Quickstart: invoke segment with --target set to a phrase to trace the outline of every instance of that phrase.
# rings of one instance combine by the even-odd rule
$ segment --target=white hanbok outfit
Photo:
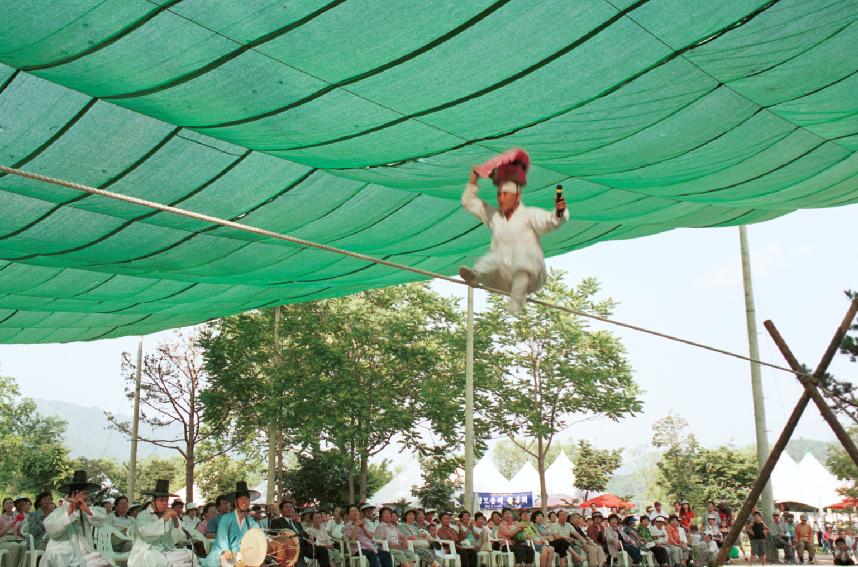
[[[92,539],[92,528],[102,526],[105,522],[107,513],[101,507],[91,507],[92,516],[77,510],[71,516],[68,512],[69,504],[65,503],[57,507],[44,521],[44,526],[47,534],[50,538],[40,562],[41,567],[104,567],[109,566],[109,562],[99,553],[94,551],[94,547]]]
[[[563,217],[557,217],[555,212],[520,204],[513,212],[509,219],[495,207],[478,198],[479,186],[469,183],[465,188],[461,200],[463,207],[491,230],[492,238],[490,251],[476,262],[474,269],[475,274],[482,285],[511,293],[512,299],[510,310],[514,312],[521,306],[527,293],[534,293],[544,284],[547,274],[540,240],[541,236],[557,228],[569,219],[569,210],[565,209]]]
[[[137,515],[135,524],[133,545],[127,563],[128,567],[190,567],[195,564],[195,554],[190,549],[176,549],[175,543],[176,539],[187,539],[181,527],[175,527],[172,520],[166,522],[156,514],[151,505]]]

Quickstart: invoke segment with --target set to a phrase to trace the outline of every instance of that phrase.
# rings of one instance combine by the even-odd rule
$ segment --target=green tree
[[[348,456],[340,451],[315,451],[299,458],[297,466],[284,472],[283,484],[285,493],[303,505],[309,503],[322,507],[329,508],[338,505],[357,503],[348,500],[348,474],[355,469],[355,463],[348,463]],[[371,495],[389,481],[393,476],[389,468],[390,462],[386,459],[379,463],[370,463],[368,473],[367,492]]]
[[[700,447],[695,436],[687,431],[688,423],[685,419],[677,415],[669,414],[653,424],[653,433],[652,444],[655,448],[665,450],[657,463],[658,475],[656,482],[659,488],[670,497],[677,500],[683,498],[695,503],[699,500],[692,465]]]
[[[579,421],[603,416],[616,420],[640,411],[639,389],[635,383],[620,339],[607,331],[590,329],[585,319],[560,310],[528,303],[518,316],[509,315],[506,298],[491,296],[489,309],[478,321],[476,333],[491,337],[490,351],[480,354],[495,371],[496,381],[492,397],[498,415],[495,422],[498,430],[515,442],[519,435],[534,440],[534,444],[516,444],[535,459],[540,478],[540,492],[543,503],[547,503],[545,473],[547,457],[557,434]],[[563,284],[561,272],[552,271],[544,287],[536,294],[536,298],[578,310],[609,316],[614,304],[612,300],[596,300],[599,286],[595,279],[585,279],[574,289]]]
[[[241,437],[273,422],[284,437],[281,446],[300,451],[328,446],[347,455],[347,463],[358,463],[348,476],[349,501],[365,500],[368,493],[369,460],[395,441],[424,453],[441,453],[460,443],[462,427],[462,355],[461,316],[453,300],[441,297],[425,284],[412,284],[364,292],[344,298],[284,307],[278,333],[282,338],[282,356],[274,356],[273,320],[267,312],[245,314],[216,321],[202,340],[211,384],[203,396],[207,417],[230,426],[222,430],[227,437]],[[422,433],[428,429],[434,432],[437,448],[427,444]],[[268,444],[278,442],[269,435]]]
[[[442,511],[453,511],[456,506],[453,497],[456,491],[461,490],[463,483],[463,473],[462,469],[464,462],[461,456],[441,458],[420,458],[423,481],[421,485],[412,487],[412,495],[418,499],[424,508],[432,508]]]
[[[695,499],[691,501],[696,509],[703,509],[707,501],[724,502],[736,506],[745,500],[753,483],[757,479],[758,471],[756,451],[747,449],[738,449],[728,446],[722,446],[715,449],[699,448],[694,455],[692,462],[693,479],[697,489],[691,491]]]
[[[843,447],[839,443],[830,445],[828,455],[826,459],[826,467],[840,480],[848,483],[838,491],[845,497],[848,498],[858,499],[858,468]],[[853,426],[848,429],[849,436],[858,444],[858,426]]]
[[[174,491],[182,486],[184,481],[185,465],[184,459],[180,456],[165,458],[153,455],[137,461],[137,471],[135,491],[134,495],[128,495],[133,501],[144,502],[152,499],[141,493],[145,491],[151,491],[155,486],[157,479],[167,479],[170,484],[170,489]]]
[[[35,403],[31,399],[20,396],[20,391],[14,378],[0,376],[0,455],[7,457],[0,460],[0,489],[7,493],[17,493],[34,494],[43,490],[52,489],[69,476],[71,471],[68,460],[68,451],[62,443],[66,423],[54,417],[43,417],[37,412]]]
[[[622,450],[596,449],[588,441],[581,439],[578,443],[576,456],[574,461],[575,479],[575,486],[581,490],[585,491],[585,500],[589,499],[589,495],[591,491],[601,492],[605,490],[614,472],[622,464]]]
[[[197,475],[198,485],[200,492],[207,501],[213,501],[217,496],[233,492],[238,481],[246,481],[250,487],[257,486],[262,479],[262,462],[258,459],[252,460],[232,458],[228,455],[219,455],[209,459],[199,467]]]

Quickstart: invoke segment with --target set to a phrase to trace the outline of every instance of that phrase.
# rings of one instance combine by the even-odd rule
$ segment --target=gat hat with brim
[[[238,498],[244,496],[248,497],[252,501],[258,500],[261,496],[261,493],[257,491],[249,489],[246,481],[236,481],[236,490],[232,493],[225,495],[226,499],[231,502],[233,502]]]
[[[164,497],[170,497],[174,498],[178,497],[178,495],[170,493],[169,484],[169,480],[165,479],[157,479],[156,484],[154,490],[150,491],[145,491],[141,492],[141,494],[155,498]]]
[[[82,470],[74,472],[73,477],[71,481],[58,487],[57,490],[62,493],[70,494],[73,492],[85,490],[86,491],[96,491],[101,489],[101,485],[96,483],[89,482],[87,472]]]

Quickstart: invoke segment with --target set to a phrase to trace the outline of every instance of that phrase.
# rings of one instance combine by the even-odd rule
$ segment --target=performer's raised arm
[[[463,207],[470,213],[477,217],[484,225],[489,226],[489,220],[496,209],[478,197],[477,194],[479,190],[478,181],[478,175],[475,167],[470,172],[469,180],[464,190],[461,200]]]

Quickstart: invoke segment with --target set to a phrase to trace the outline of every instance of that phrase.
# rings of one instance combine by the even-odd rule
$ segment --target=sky
[[[569,284],[591,275],[602,283],[601,295],[619,301],[614,318],[745,354],[748,350],[737,227],[710,229],[683,229],[628,241],[607,242],[547,260],[549,267],[564,270]],[[829,209],[807,210],[748,227],[762,360],[785,364],[761,324],[765,319],[772,319],[800,361],[814,368],[848,306],[843,290],[858,289],[858,262],[845,249],[854,242],[858,205]],[[705,446],[752,444],[755,440],[749,366],[746,362],[612,326],[611,330],[622,338],[642,394],[643,412],[615,423],[604,419],[576,425],[560,435],[561,439],[586,438],[601,447],[634,447],[650,443],[653,423],[671,412],[687,419],[691,430]],[[25,397],[59,400],[130,415],[131,410],[120,373],[120,356],[123,351],[135,352],[137,337],[58,345],[0,345],[0,373],[16,378]],[[770,444],[776,438],[801,392],[798,382],[788,373],[762,368]],[[811,403],[796,432],[796,436],[825,440],[835,438]],[[858,378],[858,366],[837,355],[831,369],[839,378]],[[434,282],[434,289],[445,294],[464,298],[465,288],[444,282]],[[146,336],[144,344],[149,349],[166,334]],[[476,310],[485,306],[484,292],[476,292]]]

